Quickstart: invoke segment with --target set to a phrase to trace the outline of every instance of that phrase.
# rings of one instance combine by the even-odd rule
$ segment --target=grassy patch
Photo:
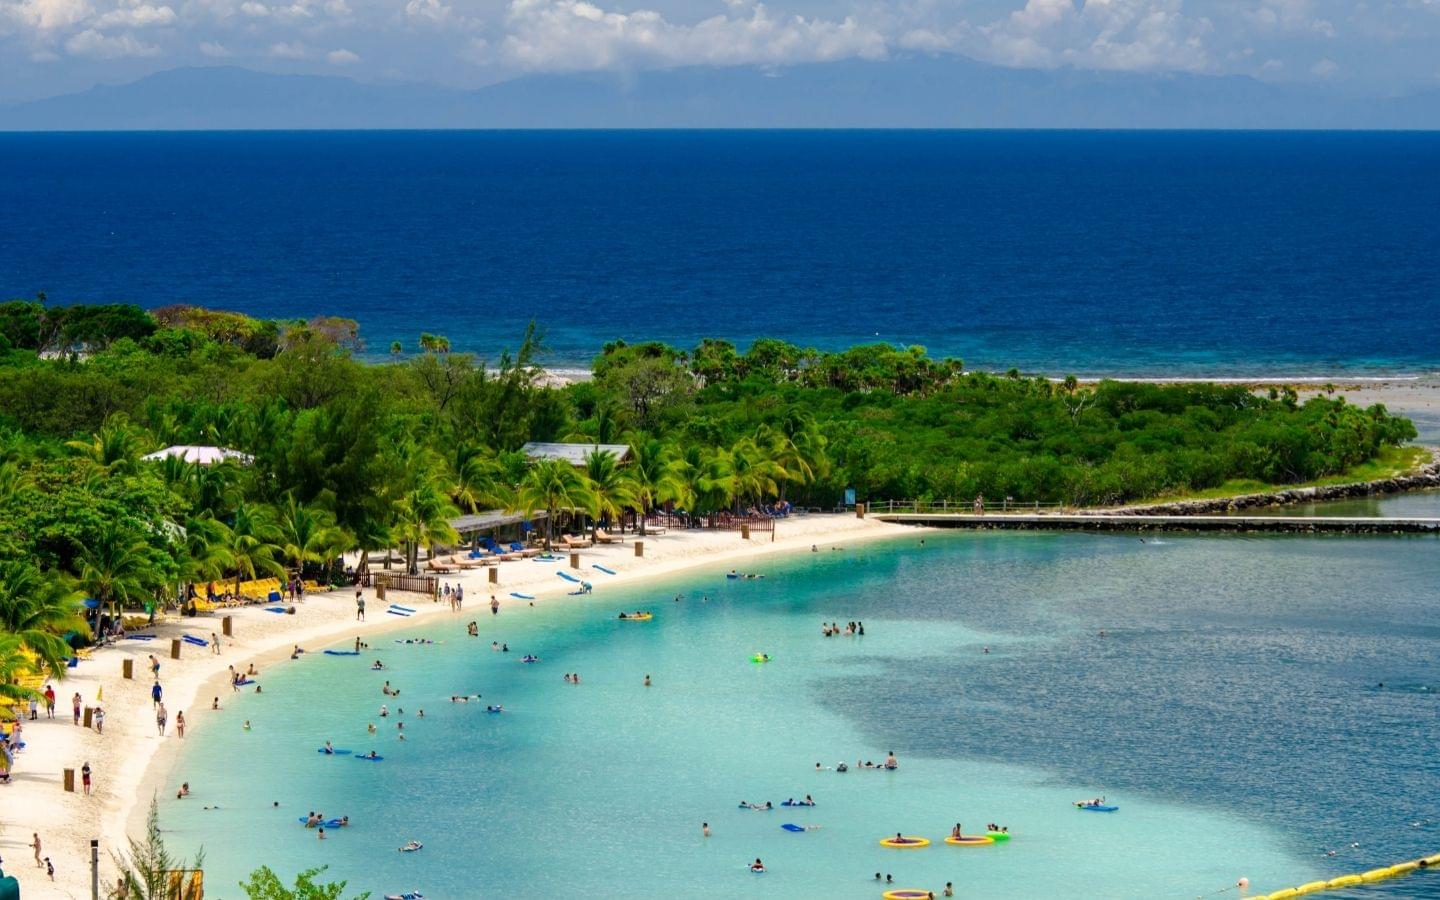
[[[1430,459],[1430,449],[1422,447],[1405,446],[1396,448],[1386,448],[1376,457],[1346,472],[1303,483],[1274,485],[1255,480],[1243,479],[1232,480],[1203,491],[1163,495],[1146,501],[1144,503],[1216,499],[1256,493],[1272,493],[1286,490],[1378,480],[1414,473]]]

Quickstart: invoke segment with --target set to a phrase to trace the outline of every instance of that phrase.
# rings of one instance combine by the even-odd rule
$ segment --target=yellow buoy
[[[1269,895],[1268,900],[1287,900],[1298,895],[1298,891],[1294,888],[1287,888]]]
[[[1419,868],[1419,863],[1415,861],[1407,861],[1390,867],[1391,873],[1396,876],[1406,874]]]
[[[1323,880],[1319,880],[1300,885],[1295,890],[1297,895],[1301,895],[1318,892],[1327,889],[1328,883]]]
[[[1440,853],[1435,854],[1421,859],[1421,861],[1427,866],[1435,866],[1440,865]]]
[[[1392,877],[1392,874],[1387,866],[1375,869],[1369,870],[1361,874],[1361,881],[1365,883],[1372,883]]]
[[[1330,879],[1327,883],[1329,888],[1337,888],[1357,885],[1362,883],[1362,876],[1355,874],[1350,874]]]

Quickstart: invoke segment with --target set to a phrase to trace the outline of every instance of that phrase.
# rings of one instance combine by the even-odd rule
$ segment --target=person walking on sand
[[[490,604],[492,615],[498,615],[499,603],[498,599],[492,593]]]
[[[81,724],[82,697],[77,691],[72,698],[73,724],[77,726]]]
[[[43,866],[42,857],[42,843],[37,832],[32,834],[32,846],[37,867]]]
[[[362,590],[356,589],[356,621],[365,621],[365,599]]]
[[[52,685],[47,684],[45,688],[44,694],[47,718],[53,720],[55,716],[56,695]]]
[[[167,719],[167,711],[163,702],[158,704],[156,712],[156,721],[158,734],[161,738],[165,736],[165,730]]]
[[[161,665],[160,663],[154,654],[150,654],[149,659],[151,666],[152,675],[154,675],[158,680],[158,675]]]
[[[214,655],[221,655],[221,644],[218,636],[212,632],[211,637],[211,644]]]
[[[90,764],[86,761],[82,766],[81,772],[82,776],[82,789],[83,795],[88,796],[91,794],[91,789],[92,785]]]
[[[103,729],[105,714],[102,706],[95,706],[93,714],[92,720],[96,734],[103,734]]]
[[[152,706],[157,707],[160,705],[163,694],[163,690],[158,678],[151,687]]]
[[[185,723],[185,718],[183,710],[178,712],[177,713],[176,722],[177,734],[180,739],[184,739]]]

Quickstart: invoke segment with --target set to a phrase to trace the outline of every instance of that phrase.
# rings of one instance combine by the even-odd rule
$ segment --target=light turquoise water
[[[374,645],[391,670],[372,674],[363,659],[311,656],[264,673],[265,694],[240,696],[194,736],[170,783],[191,782],[192,799],[161,799],[162,821],[177,848],[207,848],[207,893],[218,897],[261,862],[287,873],[322,863],[357,890],[422,890],[432,899],[521,893],[552,896],[879,897],[873,873],[894,873],[896,885],[998,897],[1192,897],[1230,886],[1241,874],[1268,890],[1440,849],[1440,833],[1407,824],[1433,814],[1436,657],[1437,542],[1423,539],[1257,539],[1173,536],[1151,545],[1126,536],[949,534],[765,562],[765,581],[726,582],[719,569],[635,590],[599,588],[593,600],[480,615],[481,639],[466,638],[463,617],[424,624],[407,633],[445,640],[441,646]],[[970,833],[995,820],[1016,835],[1007,847],[951,848],[938,841],[958,819]],[[356,822],[322,843],[295,820],[312,808]],[[739,800],[778,801],[808,792],[820,803],[813,809],[741,812]],[[886,851],[876,841],[898,830],[936,840],[925,850]],[[822,638],[821,620],[864,619],[864,639]],[[315,754],[327,737],[340,747],[381,752],[381,764]],[[1122,807],[1114,816],[1077,812],[1070,801],[1101,794]],[[898,773],[855,771],[856,758],[879,760],[892,748],[901,758]],[[382,701],[405,709],[406,743],[376,713]],[[615,614],[640,606],[656,611],[653,623],[617,622]],[[479,706],[447,703],[452,692],[483,692]],[[815,773],[814,764],[845,760],[853,771]],[[782,822],[824,826],[803,835],[780,830]],[[743,866],[758,855],[771,871],[752,877]],[[385,678],[403,690],[398,701],[380,695]],[[395,852],[412,837],[426,844],[419,854]],[[506,715],[486,715],[484,702],[504,703]],[[491,639],[507,641],[513,653],[491,653]],[[747,661],[758,650],[775,656],[767,665]]]

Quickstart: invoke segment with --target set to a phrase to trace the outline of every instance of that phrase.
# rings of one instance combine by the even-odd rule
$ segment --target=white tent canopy
[[[174,445],[144,456],[143,460],[156,461],[168,458],[181,457],[185,462],[203,465],[212,465],[226,460],[244,464],[253,463],[253,457],[235,450],[212,446]]]

